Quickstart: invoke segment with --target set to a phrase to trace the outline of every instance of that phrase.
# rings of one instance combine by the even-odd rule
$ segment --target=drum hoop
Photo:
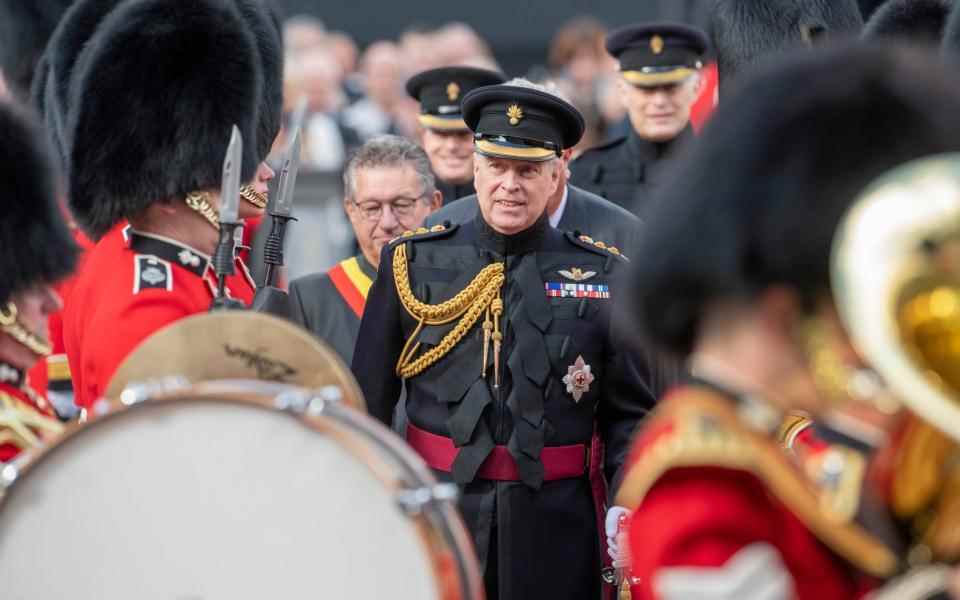
[[[103,422],[109,421],[133,411],[164,405],[185,404],[198,400],[203,402],[230,405],[239,404],[285,414],[312,430],[330,437],[361,462],[382,485],[387,493],[396,496],[406,489],[437,486],[436,478],[420,457],[382,424],[347,404],[328,403],[319,415],[283,410],[275,405],[279,391],[298,391],[313,395],[312,391],[290,385],[251,380],[221,380],[151,394],[147,400],[129,406],[116,399],[104,400],[97,415],[85,423],[70,423],[59,436],[40,447],[26,451],[13,463],[17,471],[17,479],[7,488],[0,487],[0,512],[5,508],[7,500],[18,483],[71,441]],[[456,508],[450,502],[432,502],[425,505],[419,514],[407,516],[412,522],[421,546],[428,556],[437,590],[443,591],[442,557],[451,556],[457,567],[456,577],[460,600],[484,600],[484,589],[471,539]],[[391,464],[373,448],[378,448],[393,460]]]

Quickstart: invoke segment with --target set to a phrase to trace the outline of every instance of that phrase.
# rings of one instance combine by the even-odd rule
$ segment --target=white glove
[[[607,540],[608,554],[613,561],[612,566],[617,569],[621,569],[630,566],[630,559],[628,551],[627,530],[619,531],[619,521],[621,516],[630,516],[631,511],[623,507],[617,506],[612,506],[607,510],[605,521],[605,532]]]

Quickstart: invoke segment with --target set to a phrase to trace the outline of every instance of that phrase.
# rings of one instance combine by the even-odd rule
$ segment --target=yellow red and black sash
[[[374,281],[362,271],[357,257],[352,257],[337,264],[328,273],[331,281],[346,303],[357,316],[358,318],[362,318],[367,296]]]

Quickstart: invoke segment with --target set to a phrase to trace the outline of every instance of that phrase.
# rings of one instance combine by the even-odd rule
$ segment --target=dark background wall
[[[474,27],[493,47],[498,60],[511,75],[523,74],[532,67],[544,63],[550,39],[555,31],[570,18],[585,14],[592,15],[611,27],[662,17],[697,21],[700,6],[707,3],[703,0],[471,0],[448,0],[444,2],[433,0],[355,0],[334,2],[315,0],[278,0],[290,16],[302,13],[312,14],[322,19],[329,29],[342,30],[352,35],[362,47],[377,39],[396,39],[401,32],[413,26],[435,26],[451,21],[462,21]]]

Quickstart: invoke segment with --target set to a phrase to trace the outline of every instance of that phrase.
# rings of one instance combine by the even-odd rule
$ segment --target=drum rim
[[[329,401],[318,414],[281,409],[275,405],[281,390],[317,397],[319,392],[292,385],[254,380],[217,380],[152,393],[144,400],[128,406],[118,399],[101,399],[96,415],[86,421],[69,424],[60,435],[41,446],[24,452],[9,465],[16,469],[16,479],[6,487],[0,486],[0,511],[4,510],[12,489],[73,440],[99,424],[141,409],[200,401],[227,405],[238,404],[286,414],[311,430],[331,437],[364,465],[390,495],[395,497],[405,489],[432,488],[438,484],[435,475],[417,454],[382,424],[349,404]],[[427,556],[436,590],[442,595],[446,573],[441,572],[442,558],[450,556],[455,564],[459,600],[484,600],[485,593],[472,540],[454,503],[437,501],[426,504],[420,514],[406,515],[411,520],[419,542]]]

